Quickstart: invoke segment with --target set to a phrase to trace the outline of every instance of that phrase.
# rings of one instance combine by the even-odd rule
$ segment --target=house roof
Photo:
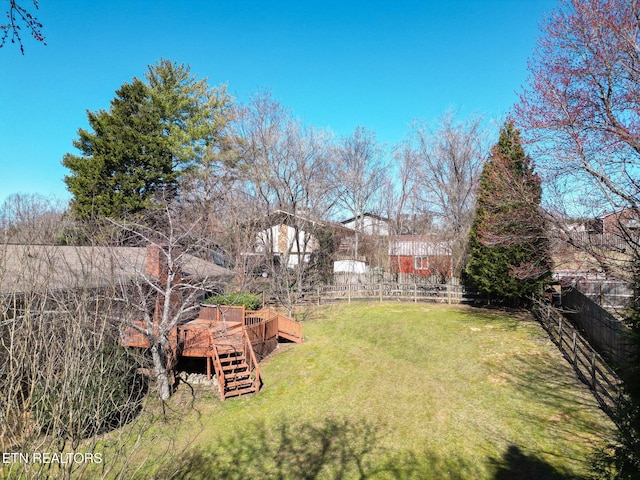
[[[397,235],[389,237],[389,256],[420,256],[443,255],[451,255],[451,246],[449,242],[443,241],[430,236],[420,235]]]
[[[144,274],[147,256],[147,249],[143,247],[106,247],[6,244],[0,246],[0,292],[4,293],[58,289],[73,289],[81,287],[98,287],[132,279],[137,276]],[[201,280],[209,278],[219,280],[231,276],[232,272],[211,262],[184,253],[181,267],[184,275]]]
[[[301,220],[302,222],[312,226],[320,226],[348,232],[352,231],[340,223],[331,222],[308,216],[304,214],[287,212],[286,210],[277,209],[265,216],[265,218],[270,226],[282,223],[286,223],[286,220],[295,218]]]
[[[366,212],[364,213],[347,219],[340,221],[342,222],[339,223],[344,224],[355,221],[358,218],[362,218],[366,217],[373,218],[373,219],[385,222],[389,222],[390,220],[389,219],[376,214]]]

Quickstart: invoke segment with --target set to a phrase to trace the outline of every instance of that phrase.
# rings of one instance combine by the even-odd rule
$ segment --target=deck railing
[[[258,359],[263,359],[277,348],[278,338],[278,316],[275,312],[267,311],[262,311],[258,312],[252,312],[248,319],[249,325],[245,324],[244,330],[256,353]],[[259,313],[259,315],[252,315],[255,313]]]
[[[205,346],[209,347],[212,345],[211,340],[212,336],[212,332],[209,330],[201,330],[181,329],[180,334],[179,345],[182,349],[199,348],[205,348]]]
[[[265,309],[257,311],[245,311],[245,328],[248,329],[254,325],[261,324],[275,324],[275,330],[269,330],[269,336],[273,335],[282,337],[294,341],[301,342],[303,338],[302,329],[302,325],[298,322],[288,317],[282,315],[270,309]]]
[[[213,348],[212,352],[213,354],[212,360],[214,365],[214,369],[218,383],[219,390],[221,399],[224,399],[225,389],[225,383],[224,374],[221,361],[216,348]],[[211,344],[213,344],[214,340],[211,334],[210,339]]]
[[[302,325],[298,322],[290,318],[277,314],[278,335],[282,337],[292,341],[301,342],[303,339]]]
[[[206,320],[209,320],[217,322],[225,322],[234,323],[238,322],[242,323],[244,316],[245,309],[244,306],[237,306],[215,305],[204,304],[200,306],[199,318]]]
[[[258,392],[260,388],[261,379],[260,374],[260,370],[259,363],[257,358],[251,341],[249,337],[249,333],[246,329],[243,333],[243,339],[244,349],[247,356],[246,361],[248,365],[248,369],[252,376],[254,392]]]
[[[277,314],[271,310],[267,309],[263,310],[254,311],[246,310],[244,314],[244,322],[245,326],[249,326],[265,321],[273,319]]]

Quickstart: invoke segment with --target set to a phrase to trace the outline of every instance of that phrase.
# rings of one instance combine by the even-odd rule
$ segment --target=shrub
[[[87,366],[81,373],[74,369],[63,370],[53,378],[42,378],[37,382],[32,399],[32,411],[34,419],[45,433],[73,440],[77,440],[117,428],[131,421],[140,410],[143,397],[146,391],[146,386],[143,376],[137,373],[138,362],[125,348],[117,346],[109,346],[88,354],[83,363]]]
[[[261,305],[261,300],[258,295],[247,292],[234,292],[234,293],[215,295],[210,297],[205,300],[205,304],[220,305],[243,306],[248,310],[258,310]]]

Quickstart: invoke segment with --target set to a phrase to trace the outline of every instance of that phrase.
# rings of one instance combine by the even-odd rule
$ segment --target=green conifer
[[[494,146],[481,174],[477,195],[477,203],[470,235],[470,255],[466,273],[471,284],[481,293],[493,298],[513,303],[520,303],[533,296],[540,294],[551,275],[551,265],[543,211],[540,207],[542,193],[539,178],[535,173],[531,160],[526,154],[522,146],[519,131],[508,121],[501,129],[498,143]]]

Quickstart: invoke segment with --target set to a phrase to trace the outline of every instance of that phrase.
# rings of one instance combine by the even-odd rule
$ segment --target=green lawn
[[[191,390],[183,385],[168,404],[168,421],[145,433],[158,457],[139,476],[146,479],[153,469],[157,478],[260,478],[432,478],[436,479],[587,478],[590,453],[610,436],[612,426],[584,385],[580,383],[538,323],[525,316],[457,306],[399,303],[370,303],[319,307],[304,321],[305,344],[284,346],[261,365],[265,386],[258,395],[220,402],[216,393],[198,386],[193,403]],[[152,400],[147,408],[150,412],[158,408]],[[186,457],[169,454],[187,450]]]

